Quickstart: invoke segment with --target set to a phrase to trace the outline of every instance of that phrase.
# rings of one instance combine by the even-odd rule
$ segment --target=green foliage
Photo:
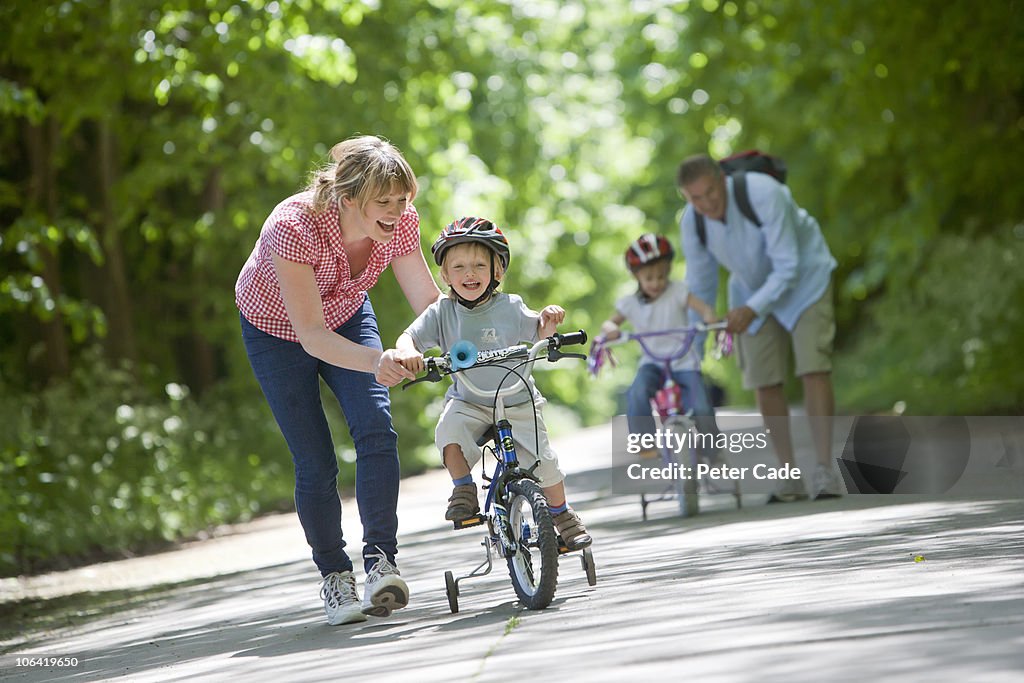
[[[184,386],[169,383],[160,397],[141,390],[133,373],[126,368],[110,368],[97,359],[79,365],[72,379],[36,394],[25,394],[5,385],[0,392],[0,412],[4,417],[0,473],[5,484],[0,501],[0,576],[50,565],[55,557],[93,556],[185,537],[214,525],[250,518],[261,512],[289,505],[293,481],[290,458],[267,410],[250,401],[238,401],[225,387],[197,401]]]
[[[884,409],[901,400],[914,412],[1020,412],[1024,378],[1017,355],[1022,194],[1013,190],[1024,134],[1024,22],[1018,3],[745,1],[451,0],[251,0],[32,3],[18,0],[0,5],[0,226],[0,420],[6,425],[0,460],[5,482],[0,534],[15,544],[0,562],[28,567],[48,556],[178,537],[207,525],[244,517],[290,499],[290,466],[242,351],[232,293],[235,277],[274,204],[300,188],[334,142],[355,133],[377,133],[398,144],[419,174],[422,243],[429,246],[440,227],[461,214],[486,215],[508,228],[514,261],[503,287],[536,308],[556,302],[569,311],[565,328],[595,332],[630,279],[620,262],[625,243],[645,230],[676,236],[681,202],[673,185],[674,168],[687,153],[760,147],[789,160],[794,197],[820,220],[837,261],[839,402],[848,409]],[[607,419],[631,373],[628,364],[594,384],[568,362],[537,378],[553,405],[569,405],[582,424]],[[430,438],[443,392],[420,388],[392,394],[404,472],[437,461]],[[413,314],[388,272],[371,294],[386,344],[394,341]],[[231,453],[210,498],[196,478],[217,460],[216,447]],[[334,402],[327,400],[341,455],[350,459],[351,445]],[[732,361],[707,367],[741,401]],[[229,487],[239,481],[263,481],[261,491]],[[167,386],[188,387],[185,398],[168,398]]]
[[[1019,302],[1024,300],[1024,228],[1018,228],[1013,235],[971,239],[960,236],[942,237],[915,281],[877,302],[873,323],[858,330],[849,362],[839,368],[838,384],[848,404],[863,411],[891,410],[897,402],[909,414],[1018,414],[1024,402],[1024,386],[1018,380],[1024,372],[1024,362],[1018,352],[1024,332],[1024,319]]]

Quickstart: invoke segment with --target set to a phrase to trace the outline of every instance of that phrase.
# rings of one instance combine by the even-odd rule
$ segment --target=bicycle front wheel
[[[557,536],[545,496],[537,483],[525,479],[509,483],[510,500],[508,510],[508,520],[514,551],[507,559],[511,579],[518,598],[527,609],[538,610],[546,608],[553,599],[557,583],[558,559]]]
[[[699,512],[699,502],[698,483],[696,477],[697,460],[695,447],[691,445],[678,455],[670,449],[664,449],[663,455],[666,464],[678,463],[686,474],[674,479],[673,483],[679,503],[680,515],[684,517],[696,516]],[[674,416],[667,421],[666,430],[682,435],[693,433],[693,422],[687,416]]]

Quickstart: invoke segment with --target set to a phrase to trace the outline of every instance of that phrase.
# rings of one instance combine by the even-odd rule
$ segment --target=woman
[[[399,465],[387,387],[415,376],[401,365],[402,356],[393,349],[383,351],[376,319],[367,292],[390,263],[402,290],[417,316],[440,295],[420,249],[418,216],[412,203],[417,191],[416,177],[398,149],[376,136],[360,136],[333,146],[330,164],[319,170],[306,190],[281,202],[270,215],[236,283],[236,302],[241,314],[242,335],[252,368],[292,454],[296,476],[295,500],[298,516],[323,581],[320,591],[330,625],[365,621],[366,615],[385,616],[407,604],[410,593],[395,564]],[[335,450],[320,398],[319,379],[324,379],[341,404],[356,448],[356,497],[364,533],[365,600],[360,601],[342,533]]]

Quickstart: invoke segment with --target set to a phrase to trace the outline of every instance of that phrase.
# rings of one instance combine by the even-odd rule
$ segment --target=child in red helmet
[[[442,278],[450,288],[449,296],[430,305],[395,342],[401,363],[414,372],[423,371],[422,351],[436,347],[447,353],[455,343],[465,339],[484,352],[551,336],[566,315],[561,307],[549,304],[538,313],[528,309],[520,297],[495,291],[511,261],[508,240],[490,220],[466,216],[446,226],[431,249],[436,263],[440,266]],[[454,374],[435,433],[435,442],[454,484],[445,518],[456,522],[473,516],[479,512],[478,492],[470,471],[483,455],[476,441],[493,425],[492,396],[506,372],[500,368],[481,369],[473,378],[474,384],[490,390],[484,395],[472,391]],[[545,400],[525,372],[527,386],[504,400],[506,416],[513,426],[517,455],[525,468],[540,461],[533,473],[539,478],[558,533],[571,551],[590,546],[592,540],[576,512],[567,505],[563,475],[548,439],[541,408]]]
[[[628,321],[637,332],[648,332],[682,328],[689,325],[688,308],[696,311],[707,324],[718,320],[713,308],[690,292],[684,282],[670,279],[670,272],[674,249],[665,237],[648,232],[632,242],[624,255],[626,264],[638,284],[637,292],[617,300],[615,314],[601,325],[601,334],[609,340],[618,338],[622,324]],[[692,410],[698,429],[707,433],[718,434],[712,405],[700,371],[701,356],[695,345],[687,354],[672,363],[673,380],[682,388],[684,405]],[[665,381],[663,364],[644,354],[634,381],[627,393],[627,415],[632,433],[645,431],[640,427],[651,415],[650,401]],[[651,338],[647,343],[659,353],[664,350],[667,357],[679,344],[678,338]],[[701,453],[706,460],[717,460],[717,452]],[[640,457],[657,457],[657,451],[642,452]]]

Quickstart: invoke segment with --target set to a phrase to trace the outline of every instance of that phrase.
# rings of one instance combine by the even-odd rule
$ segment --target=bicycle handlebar
[[[578,331],[561,335],[557,334],[553,336],[561,339],[558,346],[579,345],[585,344],[588,338],[586,332],[582,329]]]
[[[716,348],[712,355],[717,359],[732,353],[732,336],[726,331],[727,323],[722,321],[708,324],[699,323],[686,327],[645,332],[623,332],[615,340],[608,340],[603,335],[594,339],[588,363],[588,368],[592,375],[596,376],[607,359],[614,367],[615,361],[608,347],[636,340],[649,356],[661,362],[669,363],[686,355],[690,350],[697,334],[714,331],[717,335]],[[663,336],[674,336],[682,338],[682,342],[675,352],[667,356],[658,355],[652,352],[644,340]]]
[[[586,332],[581,329],[576,332],[561,334],[557,333],[541,340],[530,346],[523,344],[498,349],[477,352],[472,362],[460,358],[456,364],[452,362],[451,352],[438,356],[424,357],[425,369],[423,376],[407,382],[402,385],[403,390],[412,385],[423,381],[438,382],[448,375],[478,367],[493,365],[506,360],[524,359],[525,364],[534,361],[542,352],[547,351],[547,361],[554,362],[566,358],[574,358],[587,359],[586,354],[568,353],[559,350],[565,346],[585,344],[588,338]],[[510,388],[499,390],[504,394],[519,390],[514,383]],[[477,390],[467,378],[462,379],[471,389]]]
[[[607,347],[626,343],[630,341],[640,341],[644,339],[662,336],[677,336],[700,333],[718,330],[725,330],[728,324],[724,321],[709,324],[699,323],[686,327],[644,332],[621,332],[619,337],[611,341],[602,336],[597,338],[593,341]]]

